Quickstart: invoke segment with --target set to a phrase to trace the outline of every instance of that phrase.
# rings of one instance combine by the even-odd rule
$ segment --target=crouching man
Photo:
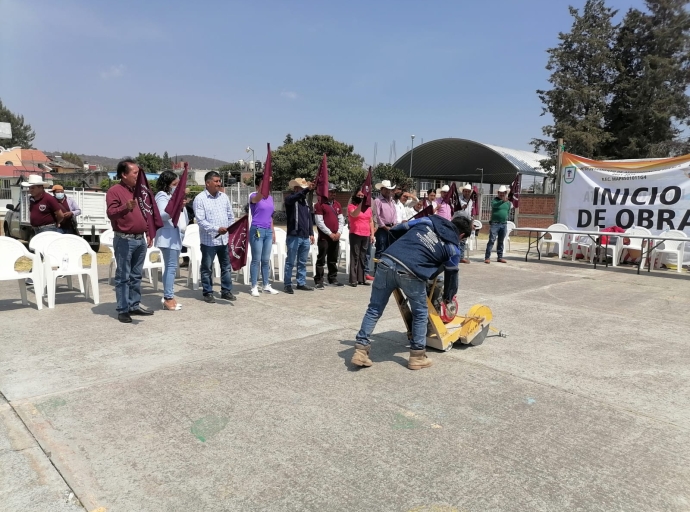
[[[444,301],[450,302],[457,292],[458,284],[458,267],[460,256],[459,242],[471,234],[471,221],[465,217],[457,217],[450,221],[436,215],[419,219],[414,219],[391,228],[390,233],[395,240],[383,253],[378,264],[372,290],[370,302],[362,322],[361,328],[356,337],[355,352],[350,363],[363,367],[371,366],[370,353],[370,337],[394,290],[399,287],[407,298],[412,315],[412,338],[408,368],[414,370],[428,368],[432,363],[425,353],[428,316],[427,298],[427,282],[443,272],[445,284],[443,296]]]

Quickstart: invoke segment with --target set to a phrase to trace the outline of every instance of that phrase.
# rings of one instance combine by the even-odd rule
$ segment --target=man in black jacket
[[[306,265],[310,249],[310,245],[314,243],[313,225],[311,212],[306,200],[308,192],[314,189],[314,184],[308,182],[302,178],[297,178],[290,181],[289,186],[294,192],[290,195],[284,198],[285,209],[287,218],[287,236],[286,240],[287,252],[284,275],[284,292],[293,295],[292,278],[293,266],[297,265],[296,279],[297,283],[297,290],[308,291],[313,291],[313,288],[306,285]]]

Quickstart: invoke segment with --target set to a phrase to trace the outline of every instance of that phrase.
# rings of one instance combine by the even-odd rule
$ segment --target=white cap
[[[440,192],[447,192],[449,191],[449,187],[448,185],[444,185],[440,190],[442,191]]]
[[[509,192],[510,189],[504,185],[501,185],[498,190],[498,193],[507,192]]]

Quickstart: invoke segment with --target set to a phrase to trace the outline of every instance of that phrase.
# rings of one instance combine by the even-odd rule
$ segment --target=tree
[[[5,107],[1,99],[0,101],[0,122],[6,122],[10,124],[12,133],[12,139],[0,139],[0,145],[4,147],[20,147],[26,149],[34,149],[32,144],[36,134],[29,123],[25,122],[24,116],[15,114]]]
[[[636,158],[663,157],[686,152],[690,149],[687,139],[679,138],[683,126],[690,124],[690,103],[686,92],[690,83],[690,15],[686,10],[688,0],[645,0],[648,14],[632,8],[626,13],[614,47],[617,64],[618,74],[612,89],[613,96],[607,118],[607,128],[613,134],[608,146],[608,153],[615,158]]]
[[[605,119],[615,74],[615,63],[612,48],[617,28],[611,21],[617,12],[606,6],[604,0],[587,0],[582,13],[574,7],[569,7],[570,14],[574,19],[570,33],[559,33],[559,46],[548,50],[549,58],[546,69],[552,72],[549,81],[552,85],[551,90],[538,90],[537,94],[544,105],[542,115],[551,114],[554,123],[541,128],[545,139],[534,138],[531,143],[536,151],[543,150],[550,156],[550,160],[542,163],[546,170],[554,166],[557,152],[557,139],[562,137],[567,141],[568,151],[591,158],[604,157],[607,146],[613,138],[606,130]]]
[[[366,175],[363,166],[364,158],[354,152],[354,146],[335,140],[331,135],[310,135],[291,143],[287,143],[272,152],[273,186],[275,190],[287,189],[290,180],[300,176],[311,182],[315,177],[324,152],[328,157],[329,182],[338,186],[342,190],[350,190],[360,184]]]
[[[230,173],[235,174],[242,173],[243,169],[242,165],[237,162],[233,162],[224,165],[217,168],[216,171],[220,173]]]
[[[158,173],[162,170],[163,166],[163,159],[156,153],[139,153],[136,159],[139,166],[149,173]]]
[[[60,153],[62,159],[71,163],[78,166],[83,169],[84,164],[83,161],[77,154],[69,152]]]
[[[286,145],[291,144],[293,143],[293,139],[290,133],[288,133],[285,139],[283,144]]]
[[[376,183],[379,183],[383,180],[388,180],[393,184],[401,187],[406,190],[410,190],[413,185],[413,181],[405,171],[394,167],[388,163],[379,163],[372,171],[372,176]]]
[[[171,170],[173,167],[173,163],[169,156],[167,151],[165,151],[162,158],[162,169],[165,170]]]

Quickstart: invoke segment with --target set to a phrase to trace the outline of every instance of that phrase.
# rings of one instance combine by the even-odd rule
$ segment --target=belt
[[[136,240],[145,238],[143,233],[138,234],[126,233],[115,231],[114,230],[114,235],[121,238],[128,239],[134,239]]]

